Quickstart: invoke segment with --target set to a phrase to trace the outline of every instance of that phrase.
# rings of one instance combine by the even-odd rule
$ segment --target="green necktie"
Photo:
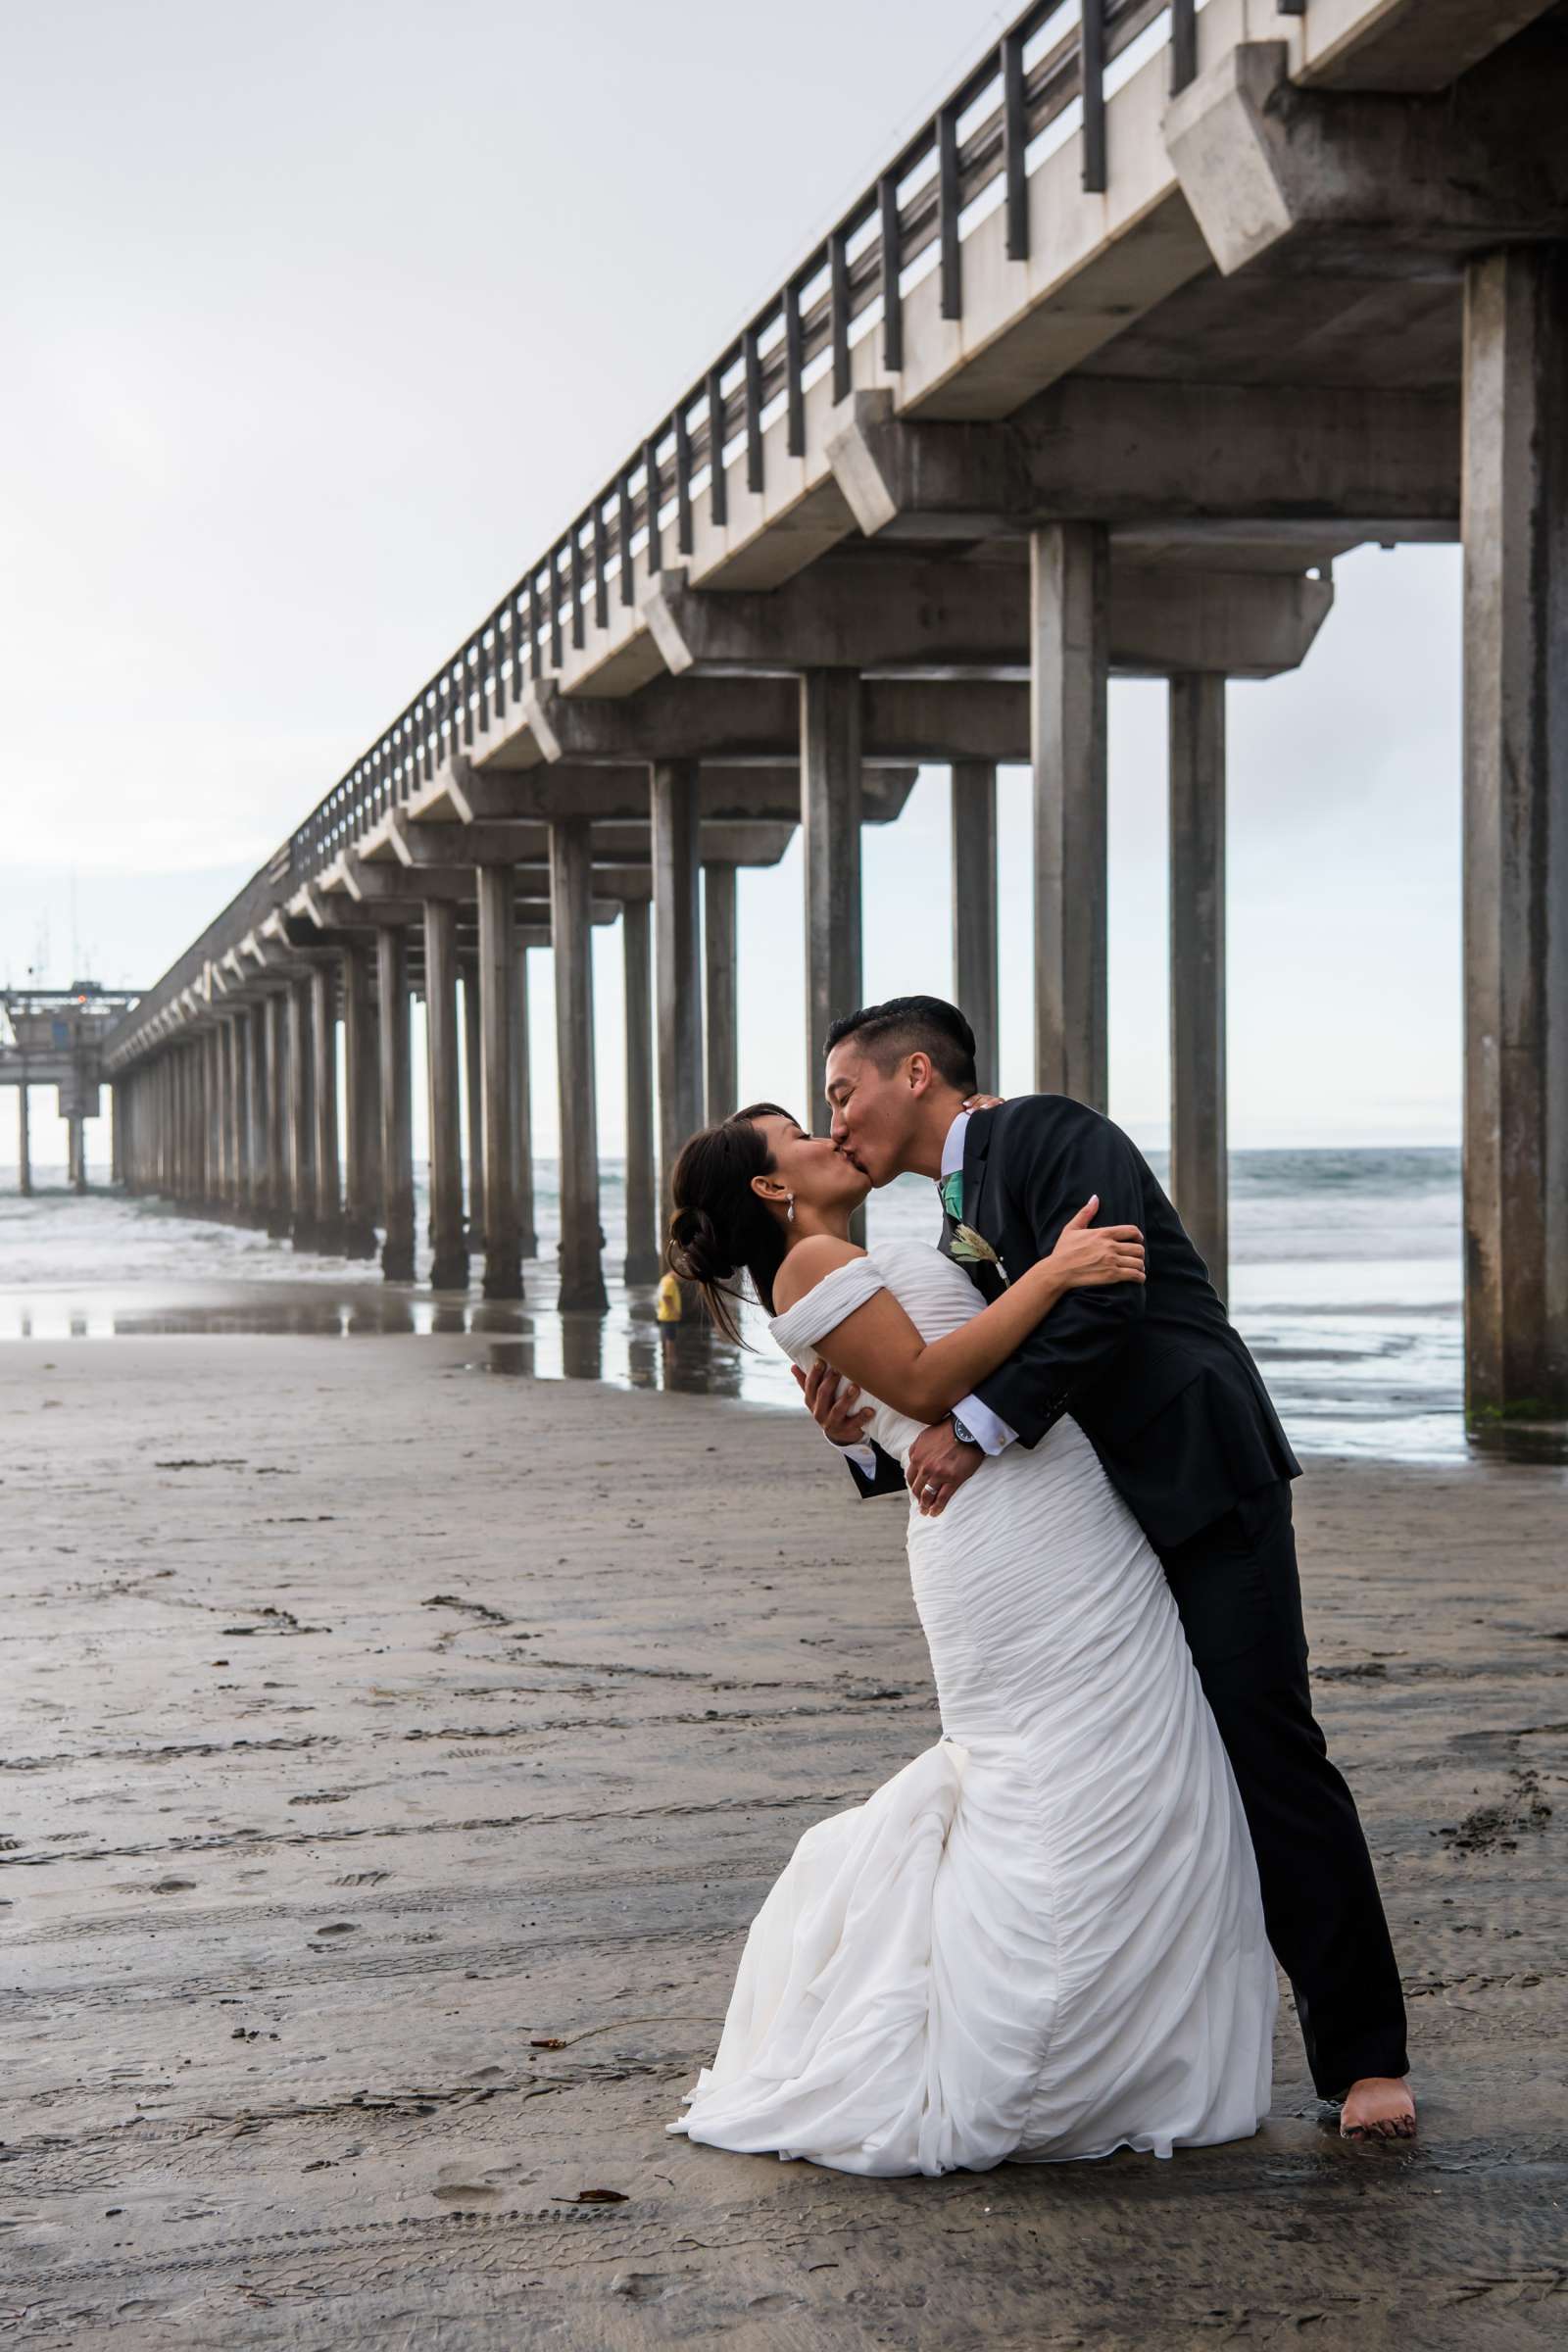
[[[938,1186],[939,1194],[945,1213],[956,1225],[962,1222],[963,1198],[963,1172],[958,1169],[939,1179]]]

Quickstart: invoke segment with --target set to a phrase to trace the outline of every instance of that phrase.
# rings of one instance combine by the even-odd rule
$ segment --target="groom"
[[[1401,1988],[1373,1871],[1353,1802],[1312,1715],[1288,1483],[1300,1472],[1260,1377],[1167,1198],[1130,1139],[1106,1118],[1067,1097],[1039,1094],[970,1110],[977,1089],[972,1029],[955,1005],[919,995],[857,1010],[830,1027],[825,1080],[835,1144],[879,1187],[909,1171],[937,1181],[944,1212],[944,1247],[987,1294],[1052,1250],[1067,1219],[1098,1196],[1097,1221],[1138,1225],[1146,1238],[1146,1283],[1069,1292],[1011,1358],[913,1446],[906,1472],[862,1437],[865,1414],[825,1364],[801,1381],[813,1416],[849,1458],[862,1494],[912,1490],[930,1514],[1008,1444],[1034,1445],[1070,1411],[1162,1561],[1202,1685],[1229,1753],[1252,1835],[1270,1941],[1292,1984],[1317,2092],[1341,2105],[1341,2132],[1353,2138],[1413,2135]]]

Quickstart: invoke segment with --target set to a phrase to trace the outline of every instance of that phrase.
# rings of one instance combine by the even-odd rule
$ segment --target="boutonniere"
[[[950,1246],[953,1258],[959,1263],[985,1262],[993,1265],[1005,1283],[1007,1278],[996,1250],[985,1238],[968,1225],[960,1222],[956,1227]]]

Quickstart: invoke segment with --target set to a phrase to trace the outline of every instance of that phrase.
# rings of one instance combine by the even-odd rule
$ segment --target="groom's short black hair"
[[[956,1005],[931,996],[911,995],[865,1006],[833,1021],[826,1035],[825,1053],[850,1037],[884,1074],[905,1056],[917,1050],[926,1054],[942,1079],[964,1095],[978,1092],[974,1033]]]

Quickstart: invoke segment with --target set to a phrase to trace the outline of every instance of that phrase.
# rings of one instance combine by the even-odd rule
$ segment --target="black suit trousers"
[[[1292,1984],[1312,2076],[1319,2095],[1335,2100],[1362,2075],[1402,2076],[1407,2070],[1402,1990],[1366,1840],[1348,1788],[1329,1758],[1312,1710],[1289,1484],[1283,1480],[1245,1496],[1221,1517],[1160,1554],[1199,1674],[1230,1757],[1252,1838],[1270,1944]]]

